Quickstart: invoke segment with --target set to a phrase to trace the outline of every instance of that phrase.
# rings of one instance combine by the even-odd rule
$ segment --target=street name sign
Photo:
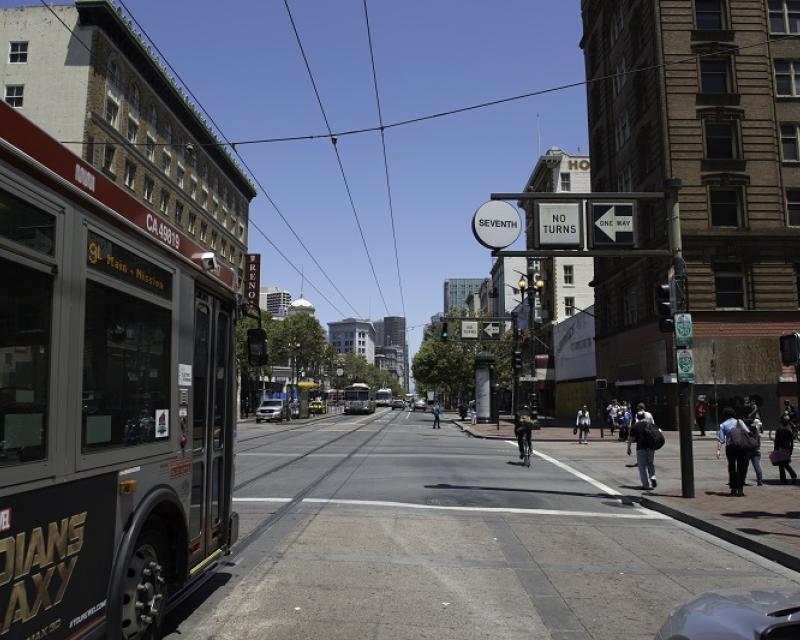
[[[484,322],[482,329],[482,337],[490,339],[499,339],[501,331],[499,322]]]
[[[566,203],[542,203],[538,204],[537,248],[582,248],[582,202],[568,202]]]
[[[461,322],[461,339],[478,339],[479,337],[478,321],[467,321],[465,320]]]
[[[676,342],[677,346],[681,348],[687,348],[692,346],[693,328],[691,314],[687,313],[679,313],[674,315],[674,323]]]
[[[518,377],[519,382],[535,382],[536,380],[535,376],[529,375],[522,375]]]
[[[635,245],[634,226],[634,203],[605,203],[591,202],[591,225],[592,231],[591,235],[593,247],[611,246],[615,247],[626,246],[631,246]]]
[[[678,382],[684,382],[693,383],[695,379],[693,353],[692,349],[676,349],[677,367],[677,376]]]
[[[507,202],[501,201],[490,201],[483,204],[475,213],[472,220],[472,228],[474,236],[479,243],[488,249],[502,249],[512,244],[518,239],[522,229],[522,224],[519,212],[516,208]]]

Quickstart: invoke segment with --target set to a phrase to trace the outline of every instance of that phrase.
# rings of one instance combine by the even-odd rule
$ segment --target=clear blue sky
[[[442,308],[445,277],[486,277],[491,266],[490,253],[475,242],[470,229],[471,215],[492,191],[520,191],[537,159],[537,112],[540,116],[541,151],[555,144],[569,151],[587,150],[585,89],[581,87],[387,131],[386,138],[408,325],[422,324]],[[579,0],[368,0],[384,122],[391,122],[576,81],[584,78]],[[322,133],[325,127],[282,0],[239,0],[223,3],[206,0],[125,0],[130,9],[231,140]],[[329,140],[319,140],[240,147],[243,156],[330,276],[362,316],[377,318],[386,314],[368,265]],[[377,125],[377,116],[362,0],[289,0],[333,131]],[[402,314],[394,257],[379,134],[370,133],[342,138],[337,143],[391,315]],[[352,314],[280,220],[261,193],[252,203],[250,216],[345,314]],[[250,251],[262,253],[262,285],[282,286],[298,296],[301,279],[251,226],[249,234]],[[305,291],[323,323],[337,319],[339,314],[306,284]],[[416,352],[422,328],[409,331],[410,350]],[[17,5],[23,2],[0,0],[1,5]]]

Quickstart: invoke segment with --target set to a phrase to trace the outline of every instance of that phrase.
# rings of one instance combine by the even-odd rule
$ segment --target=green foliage
[[[331,370],[332,383],[338,387],[343,387],[356,382],[364,382],[374,389],[387,388],[392,389],[393,395],[398,396],[404,394],[405,390],[393,377],[389,372],[383,371],[372,365],[367,363],[363,357],[354,353],[338,354],[337,363]],[[335,370],[338,366],[344,371],[341,377],[335,376]]]

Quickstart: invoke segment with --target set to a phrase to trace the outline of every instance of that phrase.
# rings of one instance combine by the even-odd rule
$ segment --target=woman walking
[[[791,456],[793,449],[794,436],[790,426],[782,423],[775,431],[774,440],[774,450],[770,456],[770,459],[774,466],[778,466],[781,483],[787,484],[786,472],[791,476],[791,484],[795,483],[797,476],[796,472],[791,468]]]
[[[655,451],[648,437],[647,432],[649,425],[644,411],[638,411],[636,417],[636,421],[630,429],[627,438],[627,455],[631,456],[631,446],[634,441],[636,444],[636,455],[642,489],[647,490],[653,489],[657,487],[657,483],[654,462],[654,455]]]
[[[750,453],[750,462],[756,475],[757,486],[763,486],[763,472],[761,462],[761,440],[762,424],[760,419],[754,418],[749,428],[750,435],[754,440],[756,444],[756,448]]]

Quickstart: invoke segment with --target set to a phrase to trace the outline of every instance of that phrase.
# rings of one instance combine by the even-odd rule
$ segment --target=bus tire
[[[162,627],[168,598],[168,578],[170,574],[170,562],[168,541],[159,519],[155,519],[148,523],[138,537],[132,553],[126,563],[122,593],[121,629],[122,637],[126,640],[158,640],[161,636]]]

